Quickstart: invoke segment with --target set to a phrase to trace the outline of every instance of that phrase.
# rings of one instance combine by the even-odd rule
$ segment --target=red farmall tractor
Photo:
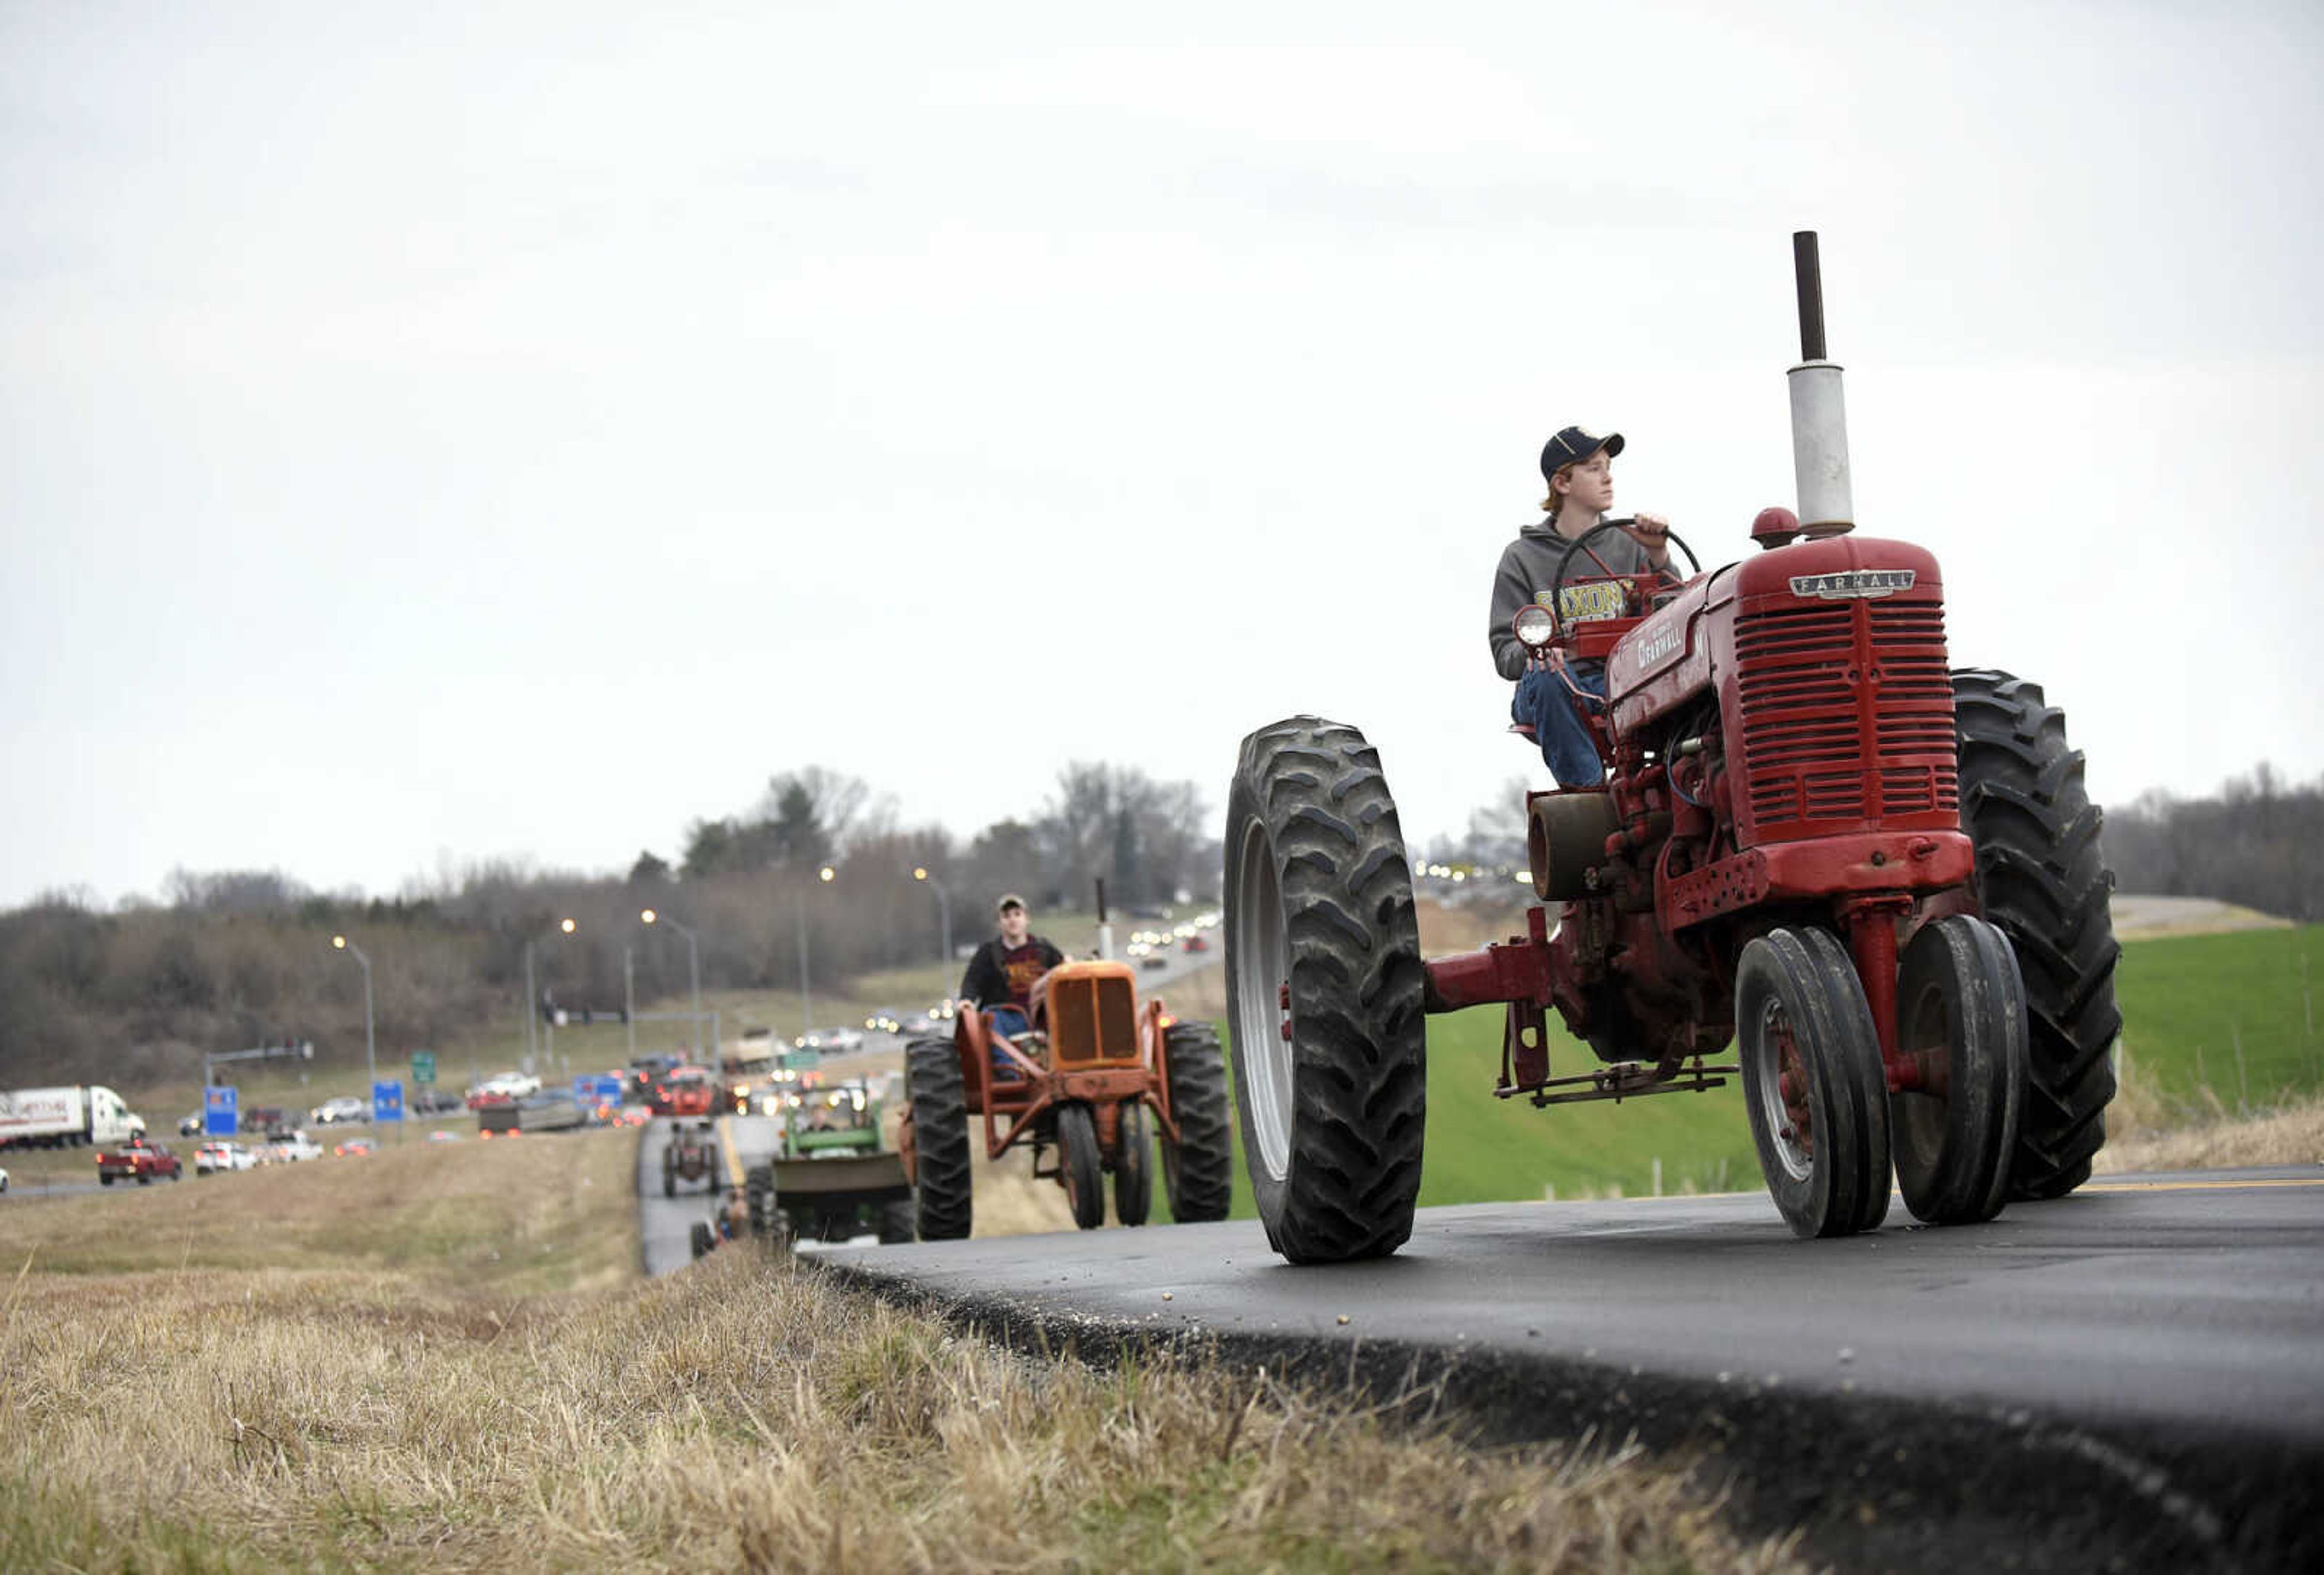
[[[1270,1242],[1292,1262],[1339,1261],[1392,1253],[1409,1235],[1422,1169],[1426,1015],[1499,1002],[1507,1018],[1497,1095],[1546,1105],[1711,1089],[1738,1073],[1762,1169],[1781,1215],[1801,1237],[1848,1235],[1881,1223],[1895,1179],[1912,1214],[1934,1225],[1989,1220],[2010,1200],[2062,1196],[2088,1178],[2115,1085],[2110,887],[2079,754],[2038,686],[1997,671],[1950,671],[1938,563],[1919,547],[1853,535],[1839,368],[1825,360],[1813,235],[1797,236],[1803,364],[1791,373],[1800,511],[1766,510],[1752,528],[1759,555],[1684,582],[1609,574],[1585,535],[1566,566],[1619,596],[1621,615],[1558,629],[1545,606],[1520,612],[1517,634],[1535,649],[1606,662],[1607,707],[1586,719],[1610,772],[1603,788],[1528,794],[1528,845],[1536,906],[1525,935],[1473,953],[1421,959],[1407,858],[1378,756],[1355,728],[1304,715],[1258,730],[1244,740],[1230,797],[1225,869],[1228,985],[1247,1167]],[[1552,1009],[1601,1064],[1553,1074],[1545,1027]]]
[[[1157,999],[1139,1003],[1132,970],[1119,962],[1064,962],[1043,977],[1032,1000],[1031,1032],[1011,1037],[997,1031],[988,1010],[960,1011],[952,1038],[915,1040],[907,1048],[908,1103],[898,1143],[913,1184],[921,1239],[966,1238],[973,1225],[969,1117],[980,1117],[986,1157],[996,1160],[1014,1146],[1030,1146],[1036,1177],[1055,1177],[1065,1188],[1076,1226],[1093,1230],[1104,1222],[1104,1176],[1113,1176],[1116,1217],[1123,1226],[1143,1225],[1151,1211],[1151,1157],[1157,1138],[1173,1217],[1180,1222],[1222,1220],[1229,1207],[1232,1159],[1223,1059],[1215,1032],[1208,1024],[1174,1022]]]

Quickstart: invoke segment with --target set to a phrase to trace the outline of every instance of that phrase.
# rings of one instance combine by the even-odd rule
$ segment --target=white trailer
[[[142,1126],[117,1093],[102,1085],[90,1085],[0,1091],[0,1147],[67,1147],[90,1144],[107,1145],[121,1142]]]

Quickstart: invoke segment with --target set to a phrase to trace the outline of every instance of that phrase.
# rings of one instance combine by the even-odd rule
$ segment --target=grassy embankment
[[[1735,1542],[1671,1464],[1566,1448],[1474,1454],[1443,1432],[1347,1409],[1268,1381],[1161,1359],[1117,1371],[1025,1362],[741,1248],[649,1285],[636,1281],[631,1138],[611,1134],[516,1144],[414,1146],[365,1162],[338,1161],[114,1196],[5,1202],[11,1276],[0,1331],[0,1568],[239,1570],[290,1566],[486,1569],[1434,1568],[1751,1570],[1788,1567],[1784,1546]]]

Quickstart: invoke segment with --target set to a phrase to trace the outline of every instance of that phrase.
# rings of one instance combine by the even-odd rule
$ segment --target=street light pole
[[[526,1000],[528,1074],[542,1078],[548,1070],[546,1063],[547,1055],[553,1051],[553,1032],[543,1047],[541,1044],[539,1026],[540,1000],[535,981],[534,950],[537,937],[528,936],[524,947]],[[576,929],[576,921],[567,916],[558,921],[558,928],[560,934],[572,935]]]
[[[641,922],[650,926],[659,923],[668,924],[686,939],[689,955],[689,976],[692,997],[692,1025],[690,1032],[694,1063],[702,1064],[702,1009],[697,933],[693,929],[650,908],[641,910]]]
[[[375,1088],[376,1077],[372,970],[367,955],[342,934],[333,936],[333,947],[351,953],[361,966],[364,973],[366,1053],[368,1082]]]
[[[805,916],[804,890],[795,895],[796,930],[798,957],[798,974],[802,997],[802,1039],[812,1031],[811,996],[809,983],[809,963],[808,943]]]
[[[938,900],[943,962],[948,969],[953,956],[952,938],[950,926],[948,894],[945,887],[923,867],[916,867],[913,871],[914,879],[927,884],[935,893]]]
[[[812,1018],[808,937],[805,912],[805,895],[803,890],[798,895],[795,904],[799,963],[799,974],[803,1018],[802,1037],[812,1031]],[[826,864],[818,870],[818,879],[826,885],[835,880],[835,870]]]
[[[625,940],[623,947],[624,976],[624,1003],[623,1017],[626,1032],[628,1062],[634,1063],[636,1055],[636,1043],[634,1014],[633,956],[632,944]]]

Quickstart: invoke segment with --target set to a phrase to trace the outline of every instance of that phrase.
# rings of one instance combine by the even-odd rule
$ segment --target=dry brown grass
[[[2108,1139],[2093,1162],[2094,1173],[2106,1174],[2316,1164],[2324,1164],[2324,1095],[2284,1095],[2273,1108],[2248,1117],[2235,1116],[2209,1083],[2197,1085],[2195,1103],[2165,1098],[2142,1062],[2126,1049],[2116,1050],[2117,1091],[2107,1112]]]
[[[1485,1453],[1249,1377],[1163,1359],[1115,1370],[1027,1362],[744,1248],[722,1252],[666,1280],[611,1285],[576,1251],[569,1268],[598,1290],[530,1288],[540,1270],[489,1272],[592,1211],[576,1198],[613,1184],[628,1157],[618,1143],[569,1140],[420,1152],[438,1178],[282,1174],[336,1199],[307,1205],[271,1184],[57,1201],[7,1213],[11,1249],[32,1248],[0,1315],[0,1569],[230,1569],[296,1565],[484,1569],[1450,1568],[1759,1570],[1791,1567],[1788,1545],[1737,1543],[1675,1473],[1632,1456],[1545,1449]],[[106,1239],[108,1261],[144,1239],[143,1264],[60,1273],[83,1234]],[[319,1240],[309,1211],[338,1222]]]
[[[2141,1100],[2134,1086],[2126,1083],[2131,1118],[2098,1155],[2093,1168],[2099,1174],[2213,1169],[2300,1165],[2324,1165],[2324,1097],[2311,1097],[2255,1117],[2233,1119],[2209,1089],[2205,1090],[2214,1118],[2191,1126],[2164,1127],[2139,1119]],[[2113,1129],[2115,1110],[2126,1102],[2118,1096],[2117,1106],[2109,1108],[2109,1127]]]

